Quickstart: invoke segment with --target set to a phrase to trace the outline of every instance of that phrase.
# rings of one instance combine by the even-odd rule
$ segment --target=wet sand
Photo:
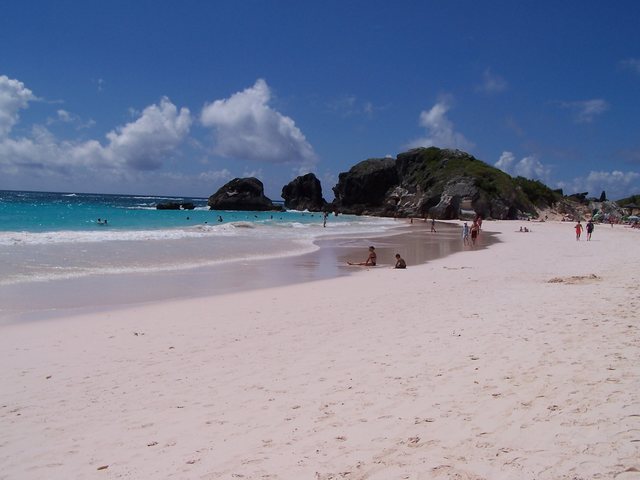
[[[317,242],[318,250],[307,254],[264,260],[243,261],[206,267],[162,272],[95,275],[80,278],[0,286],[0,323],[55,318],[73,313],[88,312],[171,299],[202,297],[321,280],[349,275],[367,268],[348,266],[347,261],[357,262],[366,260],[368,245],[375,245],[379,264],[376,269],[392,267],[395,262],[394,255],[399,252],[410,267],[440,258],[465,249],[460,237],[460,225],[453,223],[437,222],[437,233],[430,232],[430,225],[420,221],[411,224],[402,219],[398,229],[385,236],[375,236],[360,238],[339,237],[323,239]],[[496,241],[490,232],[480,236],[476,249],[481,249]]]

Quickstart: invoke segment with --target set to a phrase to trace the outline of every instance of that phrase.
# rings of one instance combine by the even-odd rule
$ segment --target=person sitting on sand
[[[350,265],[369,266],[376,266],[377,257],[374,246],[370,246],[369,249],[369,254],[365,262],[356,263],[348,262],[346,262]]]
[[[406,263],[399,253],[398,252],[395,256],[396,260],[395,269],[406,269]]]

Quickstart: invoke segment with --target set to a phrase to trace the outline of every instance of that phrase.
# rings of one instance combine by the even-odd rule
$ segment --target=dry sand
[[[381,268],[365,269],[357,275],[297,285],[198,299],[180,300],[66,318],[0,327],[0,479],[174,478],[179,479],[625,479],[640,478],[640,416],[640,254],[640,232],[620,227],[596,227],[593,242],[575,242],[571,223],[529,223],[532,233],[517,233],[518,222],[485,222],[484,229],[498,233],[502,242],[483,250],[470,250],[402,271]]]

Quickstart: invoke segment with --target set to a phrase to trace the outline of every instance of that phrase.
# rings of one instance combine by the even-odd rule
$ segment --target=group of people
[[[480,231],[482,219],[478,217],[473,222],[470,227],[467,222],[464,223],[462,231],[462,237],[464,245],[475,245]]]
[[[591,239],[592,234],[594,230],[595,226],[592,220],[589,220],[586,225],[587,239],[587,241],[590,241]],[[582,233],[584,229],[579,219],[577,223],[574,227],[576,236],[576,241],[580,241]]]
[[[108,225],[108,223],[107,219],[104,219],[98,218],[96,223],[99,225]]]
[[[355,262],[347,262],[348,265],[357,266],[376,266],[377,262],[377,256],[374,246],[370,246],[368,255],[367,259],[363,262],[353,263]],[[399,269],[406,269],[406,262],[398,252],[395,255],[396,262],[394,268]]]
[[[464,245],[470,245],[475,246],[481,229],[482,221],[482,217],[478,214],[470,226],[466,221],[462,228],[462,237]],[[370,246],[367,258],[364,262],[347,262],[348,265],[357,266],[376,266],[377,262],[377,256],[374,246]],[[396,262],[393,268],[400,269],[406,269],[406,262],[398,252],[395,255]],[[435,219],[432,218],[431,225],[431,232],[435,233]],[[413,218],[411,218],[411,223],[413,223]],[[425,223],[427,220],[425,216]]]

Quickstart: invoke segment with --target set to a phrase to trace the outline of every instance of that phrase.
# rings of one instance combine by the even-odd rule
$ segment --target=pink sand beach
[[[501,242],[484,249],[469,249],[401,271],[388,268],[363,269],[354,275],[215,296],[164,301],[0,326],[0,479],[368,479],[568,479],[640,479],[640,254],[640,231],[622,227],[597,226],[592,241],[576,242],[570,222],[484,222],[483,232],[494,232]],[[530,233],[516,231],[525,223]]]

